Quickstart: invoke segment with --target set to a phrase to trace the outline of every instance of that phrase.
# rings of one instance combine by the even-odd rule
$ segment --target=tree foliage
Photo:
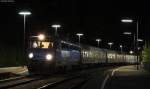
[[[150,64],[150,42],[147,42],[145,45],[143,50],[142,53],[143,62],[149,62]]]
[[[21,48],[16,46],[4,45],[1,44],[0,47],[0,67],[16,66],[20,66],[25,64],[25,62],[22,57],[22,52],[23,52]]]

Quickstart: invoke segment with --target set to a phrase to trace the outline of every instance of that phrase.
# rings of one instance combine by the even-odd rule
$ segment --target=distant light
[[[133,33],[129,32],[123,32],[124,35],[131,35]]]
[[[133,54],[134,52],[132,50],[128,53]]]
[[[55,24],[51,26],[54,28],[60,28],[62,26],[58,24]]]
[[[121,48],[124,46],[120,45],[120,49]]]
[[[131,19],[122,19],[121,22],[128,23],[132,23],[134,21]]]
[[[27,11],[22,11],[18,13],[21,15],[31,15],[31,12]]]
[[[138,50],[142,49],[140,48],[142,47],[138,47]]]
[[[143,39],[138,39],[139,42],[143,42]]]
[[[113,42],[109,42],[108,45],[113,45]]]
[[[99,41],[103,41],[100,39],[96,39],[96,41],[101,42]]]
[[[82,33],[78,33],[75,35],[82,36],[84,35]]]
[[[45,35],[41,34],[39,36],[38,34],[38,39],[42,41],[43,40],[45,39]]]

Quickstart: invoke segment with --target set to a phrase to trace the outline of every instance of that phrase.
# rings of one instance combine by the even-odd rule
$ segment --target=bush
[[[146,43],[142,52],[142,61],[143,65],[146,70],[150,70],[150,42]]]
[[[150,47],[144,47],[144,49],[142,53],[143,62],[150,62]]]
[[[23,58],[22,55],[22,51],[21,47],[6,45],[1,45],[0,50],[0,67],[4,67],[15,66],[20,66],[25,64],[25,61],[21,58]]]

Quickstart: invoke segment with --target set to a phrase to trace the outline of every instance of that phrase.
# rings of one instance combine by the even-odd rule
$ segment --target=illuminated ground
[[[150,89],[150,85],[149,84],[150,80],[150,76],[149,73],[148,73],[141,69],[137,70],[137,67],[135,66],[127,66],[125,67],[121,67],[117,69],[114,70],[111,77],[108,80],[106,84],[104,89]]]
[[[28,74],[28,71],[26,66],[22,66],[24,67],[20,66],[18,67],[10,67],[0,68],[0,73],[10,72],[16,74],[22,74],[20,75]]]

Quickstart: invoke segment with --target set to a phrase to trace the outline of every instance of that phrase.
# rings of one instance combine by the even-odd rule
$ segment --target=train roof
[[[81,49],[90,49],[90,50],[93,49],[93,50],[101,50],[101,51],[107,51],[107,52],[111,52],[111,53],[126,54],[126,55],[131,55],[131,54],[127,53],[127,52],[123,52],[123,53],[121,53],[120,51],[116,51],[116,50],[110,50],[111,49],[99,48],[94,46],[86,45],[86,44],[80,44],[80,46],[77,43],[73,43],[68,41],[61,40],[61,42],[66,44],[71,45],[81,48]],[[132,54],[132,55],[134,55]]]
[[[79,47],[81,46],[78,45],[67,41],[61,40],[61,43],[63,43],[74,46]]]

